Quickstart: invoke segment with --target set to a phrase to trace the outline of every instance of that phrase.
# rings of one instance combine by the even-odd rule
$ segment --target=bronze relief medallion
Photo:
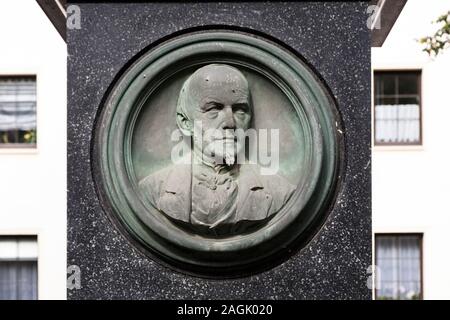
[[[279,43],[254,34],[233,30],[209,30],[187,33],[173,37],[143,52],[110,87],[97,118],[92,157],[94,177],[103,206],[108,215],[133,244],[151,257],[175,269],[195,275],[210,277],[236,277],[255,273],[273,266],[285,259],[294,251],[303,247],[318,232],[328,213],[336,192],[342,160],[341,144],[343,132],[335,103],[321,80],[299,56]]]

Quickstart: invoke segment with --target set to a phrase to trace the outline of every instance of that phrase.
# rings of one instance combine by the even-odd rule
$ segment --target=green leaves
[[[436,31],[434,35],[421,38],[417,41],[420,43],[425,45],[423,51],[427,52],[431,56],[436,56],[444,50],[450,46],[450,10],[447,13],[440,16],[434,23],[442,25],[440,29]]]

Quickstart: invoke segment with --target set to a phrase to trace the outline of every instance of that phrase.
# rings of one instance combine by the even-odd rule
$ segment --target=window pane
[[[415,282],[402,282],[399,287],[398,295],[398,299],[403,300],[418,300],[420,297],[420,292],[419,285]]]
[[[37,299],[37,261],[2,261],[0,264],[0,300],[33,300]]]
[[[17,262],[17,270],[18,278],[17,276],[18,295],[17,300],[37,300],[37,263],[34,261],[27,261],[25,262]]]
[[[398,105],[398,123],[397,142],[410,143],[414,143],[419,142],[420,138],[420,111],[418,105]]]
[[[24,238],[17,241],[18,245],[18,255],[17,259],[22,260],[36,260],[38,256],[38,250],[37,243],[35,239],[36,238]]]
[[[375,123],[376,141],[384,143],[396,143],[398,138],[398,106],[394,105],[377,105],[375,108]]]
[[[419,299],[421,294],[421,235],[376,235],[376,264],[379,268],[377,294],[377,299]]]
[[[392,259],[396,258],[395,241],[396,238],[393,236],[381,236],[377,238],[377,258],[382,259]]]
[[[36,238],[35,236],[26,236],[16,237],[8,236],[0,237],[0,261],[31,260],[37,260],[38,254],[38,250]]]
[[[17,269],[13,266],[13,262],[0,262],[0,300],[12,300],[17,299],[17,287],[16,283],[17,275]]]
[[[396,105],[396,103],[397,99],[394,97],[388,97],[384,96],[377,99],[376,107],[378,105]]]
[[[421,135],[420,102],[419,84],[420,74],[417,72],[377,72],[375,75],[375,113],[374,117],[375,125],[375,144],[419,144]]]
[[[383,284],[379,290],[377,290],[377,299],[380,300],[389,300],[396,299],[397,295],[396,289],[396,283],[392,282],[386,282],[388,283],[383,283]]]
[[[419,259],[420,257],[420,240],[415,236],[403,236],[398,238],[399,244],[399,256],[400,258],[404,258],[413,259],[411,258]]]
[[[403,96],[398,98],[398,104],[401,105],[411,105],[409,104],[418,105],[419,103],[419,97],[417,96],[409,96],[405,97]]]
[[[380,79],[379,83],[381,86],[376,93],[386,95],[391,94],[396,94],[395,84],[396,78],[397,77],[393,74],[381,74],[379,75]]]
[[[15,260],[17,257],[18,249],[17,240],[13,238],[6,237],[2,239],[0,239],[0,260]]]
[[[0,300],[25,300],[37,299],[37,240],[35,236],[19,236],[17,237],[9,236],[0,237]]]
[[[16,144],[31,145],[36,143],[36,82],[35,77],[0,77],[0,144]]]
[[[417,94],[418,92],[418,79],[417,74],[413,73],[407,73],[401,74],[401,72],[398,76],[398,86],[399,94]]]
[[[392,282],[397,280],[398,276],[397,277],[397,272],[398,268],[396,259],[380,259],[379,263],[376,265],[378,265],[380,269],[380,273],[379,277],[381,282]]]

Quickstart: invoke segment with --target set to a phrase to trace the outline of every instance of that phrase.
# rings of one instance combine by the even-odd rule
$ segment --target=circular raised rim
[[[267,40],[249,34],[222,31],[196,32],[172,39],[149,51],[126,70],[110,92],[97,123],[95,144],[98,154],[95,160],[99,162],[100,174],[94,174],[109,203],[108,207],[112,209],[127,231],[147,248],[162,256],[165,260],[181,262],[204,267],[239,266],[247,265],[271,255],[277,248],[273,247],[260,257],[242,257],[237,261],[207,261],[189,257],[173,255],[167,247],[172,245],[184,247],[186,237],[190,237],[195,251],[207,253],[241,251],[256,247],[278,237],[285,240],[284,247],[296,238],[315,221],[320,210],[320,198],[326,199],[334,182],[338,156],[328,157],[329,164],[322,162],[323,152],[322,144],[326,145],[324,149],[338,151],[336,137],[332,138],[329,127],[334,125],[331,120],[337,115],[331,110],[333,101],[309,68],[291,53]],[[291,209],[293,201],[288,202],[285,206],[268,225],[246,236],[236,236],[231,240],[203,239],[184,233],[180,238],[179,229],[160,221],[149,221],[146,217],[148,210],[144,203],[135,199],[136,187],[129,175],[133,175],[130,146],[133,129],[129,122],[134,123],[140,107],[136,107],[145,99],[141,94],[148,86],[148,82],[172,64],[177,63],[176,59],[169,59],[171,55],[181,61],[187,57],[214,53],[214,47],[217,53],[225,51],[229,54],[235,54],[241,57],[243,65],[250,68],[258,63],[270,70],[267,64],[271,62],[272,72],[276,69],[278,78],[271,79],[280,87],[287,83],[287,93],[291,94],[290,101],[296,100],[305,109],[296,109],[297,113],[307,111],[309,121],[305,124],[311,131],[312,141],[309,161],[311,178],[307,190],[297,190],[295,195],[303,197],[303,202],[295,215],[283,214]],[[295,224],[298,228],[289,238],[279,234],[296,220],[302,221]],[[123,214],[123,209],[128,206],[127,210],[139,218],[143,224],[128,220]],[[317,202],[312,210],[317,212],[306,217],[298,217],[304,208]],[[197,64],[217,62],[217,59],[204,58]],[[324,196],[317,195],[317,184],[320,180]],[[116,112],[120,105],[121,115],[116,119]],[[151,217],[166,219],[160,214]],[[224,241],[229,244],[224,251]],[[256,234],[257,241],[250,241]],[[273,229],[269,236],[268,227]],[[160,84],[165,80],[159,79]],[[328,129],[328,134],[323,133]],[[279,222],[284,219],[284,223]]]

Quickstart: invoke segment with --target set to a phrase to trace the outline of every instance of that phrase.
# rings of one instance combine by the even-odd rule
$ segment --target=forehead
[[[249,94],[248,82],[243,74],[236,69],[226,66],[208,66],[200,69],[195,73],[193,75],[190,81],[189,93],[193,99],[197,100],[197,102],[204,103],[210,100],[226,103],[248,102]]]

